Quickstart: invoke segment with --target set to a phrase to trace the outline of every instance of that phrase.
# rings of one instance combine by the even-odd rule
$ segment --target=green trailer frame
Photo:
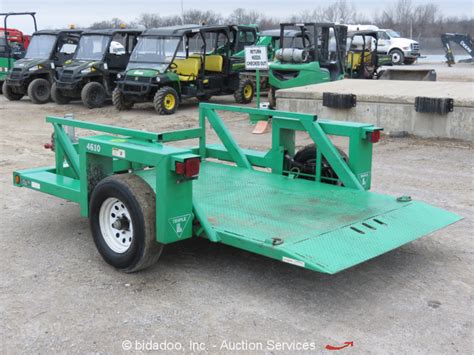
[[[459,220],[459,216],[407,197],[398,198],[370,192],[372,149],[381,128],[369,124],[323,120],[314,115],[272,110],[272,145],[270,150],[264,152],[240,148],[219,116],[219,110],[242,114],[269,115],[267,110],[200,103],[199,128],[155,133],[53,117],[45,118],[54,127],[56,166],[14,171],[12,180],[16,186],[29,188],[79,203],[82,217],[89,216],[89,200],[95,186],[106,177],[118,174],[133,174],[143,179],[156,193],[156,241],[161,244],[167,244],[193,237],[204,237],[213,242],[219,242],[315,271],[333,274],[384,253]],[[301,179],[285,165],[285,156],[295,154],[295,131],[305,131],[318,147],[315,181]],[[200,159],[200,170],[197,178],[186,178],[178,173],[177,164],[196,158]],[[341,184],[333,185],[323,182],[321,172],[323,156],[336,172]],[[349,141],[348,160],[343,160],[328,135],[347,137]],[[96,131],[104,134],[79,138],[76,144],[66,132],[65,126]],[[168,143],[197,138],[200,144],[189,148],[178,148]],[[222,144],[208,144],[206,140],[206,127],[209,123]]]

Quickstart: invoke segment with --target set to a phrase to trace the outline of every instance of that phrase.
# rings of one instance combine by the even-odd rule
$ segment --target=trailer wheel
[[[70,98],[66,96],[65,97],[57,87],[56,83],[53,83],[51,87],[51,97],[54,102],[59,105],[64,105],[69,103],[70,102]]]
[[[106,94],[105,89],[101,83],[95,82],[88,82],[83,88],[81,92],[81,98],[85,106],[90,109],[102,107],[104,103],[106,98]]]
[[[14,92],[12,87],[8,86],[7,81],[4,81],[2,87],[2,91],[4,96],[10,101],[18,101],[25,95],[17,93]]]
[[[234,92],[234,97],[236,102],[238,103],[247,104],[251,102],[252,102],[255,92],[254,86],[253,82],[249,79],[248,78],[244,78],[240,80],[238,89]]]
[[[179,104],[179,98],[177,92],[172,87],[166,86],[161,88],[156,92],[153,103],[156,110],[158,114],[162,115],[166,115],[173,114],[176,110]]]
[[[132,108],[134,104],[133,102],[125,100],[124,97],[123,93],[120,89],[116,88],[115,88],[112,94],[112,101],[115,108],[120,111],[128,110]]]
[[[305,174],[314,175],[316,174],[316,156],[317,148],[315,144],[311,144],[304,147],[295,154],[293,160],[297,163],[295,167],[297,172],[300,172]],[[327,161],[323,155],[322,164],[321,176],[325,178],[337,179],[339,177],[337,175]],[[340,148],[336,147],[337,150],[343,159],[347,162],[348,158],[347,154]],[[326,183],[336,185],[341,185],[340,181],[328,180]],[[301,179],[314,180],[313,177],[304,176],[300,176]]]
[[[95,244],[100,254],[107,263],[124,272],[135,272],[153,265],[158,260],[164,245],[156,242],[155,233],[155,193],[145,181],[136,175],[128,174],[121,174],[108,177],[99,182],[92,192],[89,209],[90,217],[90,227]]]
[[[403,64],[404,60],[404,55],[402,51],[398,49],[393,49],[390,53],[393,65],[399,65]]]

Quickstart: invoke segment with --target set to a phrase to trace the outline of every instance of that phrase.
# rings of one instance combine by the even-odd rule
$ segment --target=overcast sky
[[[118,17],[126,21],[132,21],[142,13],[157,13],[163,16],[181,13],[181,0],[175,0],[75,0],[71,1],[45,0],[0,0],[0,12],[21,11],[36,11],[39,28],[60,28],[72,24],[87,26],[94,22]],[[222,0],[183,0],[185,10],[194,8],[204,10],[211,10],[225,16],[229,14],[233,9],[239,7],[260,12],[267,16],[284,18],[318,6],[328,4],[330,0],[323,1],[305,0],[241,0],[233,2]],[[449,16],[473,16],[474,0],[414,0],[415,3],[424,3],[429,2],[437,4],[444,15]],[[371,16],[376,9],[381,10],[393,2],[393,0],[354,0],[353,2],[358,5],[357,11]],[[31,21],[17,19],[13,19],[9,23],[13,27],[18,27],[27,32],[32,31]]]

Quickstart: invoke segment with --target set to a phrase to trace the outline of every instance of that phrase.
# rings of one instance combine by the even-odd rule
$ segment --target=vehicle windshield
[[[74,58],[80,60],[102,60],[107,50],[110,39],[110,36],[100,35],[83,35],[80,39],[76,54],[75,54]]]
[[[32,59],[38,59],[49,58],[55,44],[56,40],[56,35],[34,35],[31,40],[26,53],[25,58]]]
[[[388,30],[386,31],[389,36],[393,38],[400,38],[400,34],[399,33],[392,30]]]
[[[170,64],[181,41],[181,37],[161,36],[156,37],[143,37],[139,42],[131,55],[130,62],[134,63],[157,64]],[[184,49],[181,49],[177,55],[185,56]]]

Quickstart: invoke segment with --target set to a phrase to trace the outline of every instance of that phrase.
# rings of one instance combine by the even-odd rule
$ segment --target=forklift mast
[[[451,33],[446,33],[441,36],[442,45],[446,53],[447,64],[450,66],[455,63],[455,59],[450,44],[450,42],[456,43],[466,51],[471,57],[470,61],[474,60],[474,47],[472,39],[469,34]]]

